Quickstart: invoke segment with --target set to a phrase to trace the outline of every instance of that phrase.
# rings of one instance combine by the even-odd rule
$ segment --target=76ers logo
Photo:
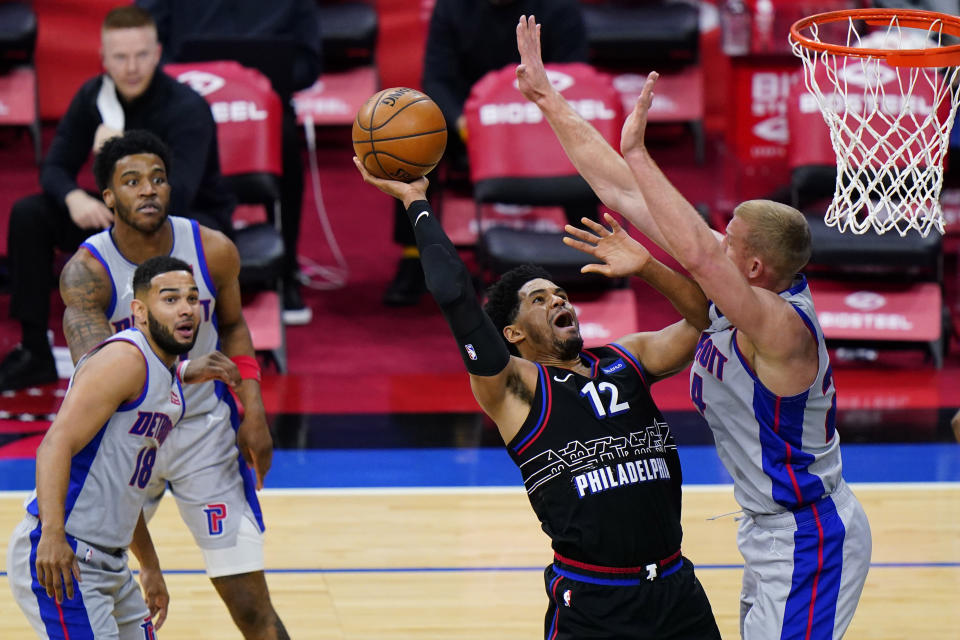
[[[217,504],[209,504],[204,507],[203,510],[207,517],[208,533],[211,535],[221,535],[223,531],[222,521],[227,518],[227,508],[225,504],[219,503]]]

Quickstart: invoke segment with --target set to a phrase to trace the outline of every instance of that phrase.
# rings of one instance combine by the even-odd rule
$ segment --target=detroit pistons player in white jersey
[[[60,411],[37,450],[37,488],[25,503],[27,513],[10,540],[7,562],[9,580],[15,598],[40,638],[113,638],[123,640],[152,640],[165,615],[168,598],[149,536],[143,528],[139,542],[141,553],[150,558],[141,575],[150,606],[144,600],[126,563],[126,549],[132,542],[158,455],[184,413],[184,398],[177,356],[190,350],[196,338],[200,310],[196,285],[187,263],[163,256],[146,262],[136,273],[136,300],[132,303],[135,327],[116,334],[80,359]],[[231,384],[240,383],[237,367],[215,351],[190,364],[193,380],[215,375]]]
[[[61,294],[65,302],[64,331],[74,358],[89,344],[129,325],[129,314],[125,311],[130,292],[125,283],[139,262],[155,255],[171,255],[194,266],[202,311],[196,345],[187,357],[193,358],[218,348],[238,364],[243,381],[237,391],[246,412],[241,423],[232,397],[220,382],[188,387],[184,420],[159,455],[148,492],[156,496],[168,482],[181,514],[203,554],[207,573],[245,638],[284,639],[288,636],[271,603],[263,571],[263,521],[255,490],[259,488],[271,462],[272,446],[259,389],[259,373],[249,332],[242,316],[238,278],[240,257],[230,239],[189,219],[166,215],[171,191],[166,172],[168,151],[159,139],[145,131],[130,131],[105,143],[93,166],[106,205],[115,211],[115,226],[88,238],[66,266],[61,277]],[[148,519],[152,513],[149,502],[145,513]],[[250,470],[244,457],[252,463],[255,473]]]
[[[606,206],[624,215],[647,237],[667,251],[689,271],[710,300],[711,326],[702,334],[691,375],[691,398],[713,430],[721,459],[734,479],[735,494],[746,515],[741,524],[737,542],[745,560],[741,607],[741,635],[748,640],[787,638],[830,640],[842,637],[853,616],[870,566],[871,540],[866,514],[842,479],[839,438],[835,430],[835,391],[828,355],[805,278],[797,274],[810,256],[809,230],[800,211],[769,201],[750,201],[739,206],[721,241],[657,167],[643,141],[656,73],[647,79],[636,108],[623,127],[620,156],[550,85],[540,59],[539,26],[533,17],[521,19],[516,29],[522,64],[517,69],[520,91],[540,108],[570,158]]]
[[[806,278],[799,273],[811,255],[809,227],[803,214],[791,207],[764,199],[739,204],[720,241],[658,168],[643,143],[647,117],[657,76],[651,73],[622,132],[621,150],[668,249],[696,280],[710,300],[711,326],[702,334],[691,372],[691,399],[713,430],[720,458],[734,479],[734,494],[745,514],[738,531],[738,545],[745,561],[741,605],[741,633],[748,640],[800,638],[830,640],[842,637],[853,617],[869,568],[872,544],[869,524],[861,505],[843,480],[839,440],[836,430],[836,394],[829,357]]]

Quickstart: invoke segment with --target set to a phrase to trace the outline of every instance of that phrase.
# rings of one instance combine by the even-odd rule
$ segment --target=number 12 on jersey
[[[581,388],[580,396],[589,398],[593,411],[598,418],[603,418],[608,415],[612,416],[623,412],[629,410],[630,406],[628,402],[618,402],[619,398],[619,390],[615,385],[609,382],[602,382],[598,385],[591,381]],[[600,395],[602,392],[610,395],[608,408],[604,407]]]

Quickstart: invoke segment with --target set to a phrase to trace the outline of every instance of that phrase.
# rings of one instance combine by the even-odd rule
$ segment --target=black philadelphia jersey
[[[681,469],[673,436],[651,397],[643,367],[631,353],[614,342],[607,346],[581,352],[582,362],[592,369],[589,378],[567,369],[538,365],[539,375],[529,416],[506,449],[521,471],[530,502],[557,553],[572,560],[612,567],[633,567],[675,553],[681,546]]]

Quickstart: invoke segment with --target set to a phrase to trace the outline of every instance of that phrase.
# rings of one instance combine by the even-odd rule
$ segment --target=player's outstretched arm
[[[247,463],[253,467],[257,480],[257,489],[262,488],[264,479],[272,464],[273,444],[261,395],[259,367],[256,363],[254,348],[248,327],[243,316],[239,281],[240,259],[235,245],[223,233],[201,226],[201,239],[209,268],[216,287],[216,308],[222,353],[244,365],[241,370],[242,383],[235,389],[244,408],[244,416],[237,433],[238,446]]]
[[[550,83],[542,61],[540,35],[541,25],[537,24],[534,16],[522,16],[517,26],[517,41],[521,62],[516,71],[519,89],[524,96],[538,106],[576,169],[590,185],[605,206],[622,214],[646,236],[658,245],[665,248],[665,239],[651,219],[646,203],[629,167],[620,155],[592,125],[579,115],[576,111]]]
[[[103,265],[82,247],[69,260],[62,271],[59,284],[61,297],[65,305],[63,320],[63,329],[74,364],[88,351],[112,335],[112,331],[106,314],[113,291],[112,283]]]
[[[687,269],[706,294],[756,350],[758,374],[768,385],[772,382],[785,394],[795,394],[796,374],[783,374],[788,368],[799,363],[809,363],[811,334],[792,306],[774,292],[751,285],[727,254],[725,248],[692,206],[669,181],[656,164],[645,145],[645,133],[648,111],[653,99],[653,91],[658,75],[654,72],[648,76],[634,110],[625,122],[622,132],[621,149],[649,205],[652,216],[667,240],[671,254]]]
[[[582,222],[589,230],[566,225],[565,231],[573,237],[565,237],[563,242],[602,261],[602,264],[588,264],[583,267],[583,272],[594,272],[613,278],[639,276],[670,301],[685,319],[659,331],[635,333],[617,340],[644,364],[645,370],[657,379],[672,375],[689,364],[701,331],[709,326],[707,299],[698,285],[693,281],[656,260],[642,244],[628,234],[610,214],[605,214],[609,229],[584,217]]]
[[[139,577],[145,601],[148,607],[155,629],[160,630],[165,620],[169,606],[170,597],[161,570],[159,560],[142,512],[141,513],[130,545],[130,549],[136,557],[140,566],[140,573]]]
[[[421,178],[410,183],[380,179],[369,174],[355,156],[354,161],[365,182],[402,201],[414,230],[428,289],[438,303],[456,339],[461,356],[470,375],[471,387],[480,406],[495,422],[505,442],[510,442],[519,430],[528,412],[537,375],[536,367],[528,361],[511,356],[502,337],[480,305],[472,284],[470,275],[426,199],[427,179]]]
[[[707,311],[707,300],[699,286],[693,281],[668,267],[651,255],[647,248],[627,233],[610,213],[605,213],[604,217],[610,229],[584,216],[580,222],[587,228],[583,229],[570,225],[565,225],[565,231],[570,237],[563,237],[564,243],[602,261],[585,265],[580,270],[584,273],[598,273],[610,278],[617,278],[635,276],[643,279],[671,302],[675,309],[694,326],[702,330],[709,326]]]
[[[89,358],[78,371],[59,411],[37,450],[36,479],[38,512],[42,527],[35,562],[38,580],[48,595],[62,603],[64,595],[68,598],[74,598],[74,580],[80,580],[79,567],[74,552],[65,537],[65,503],[73,457],[88,444],[121,404],[138,397],[146,381],[146,370],[142,353],[130,343],[110,343]]]

